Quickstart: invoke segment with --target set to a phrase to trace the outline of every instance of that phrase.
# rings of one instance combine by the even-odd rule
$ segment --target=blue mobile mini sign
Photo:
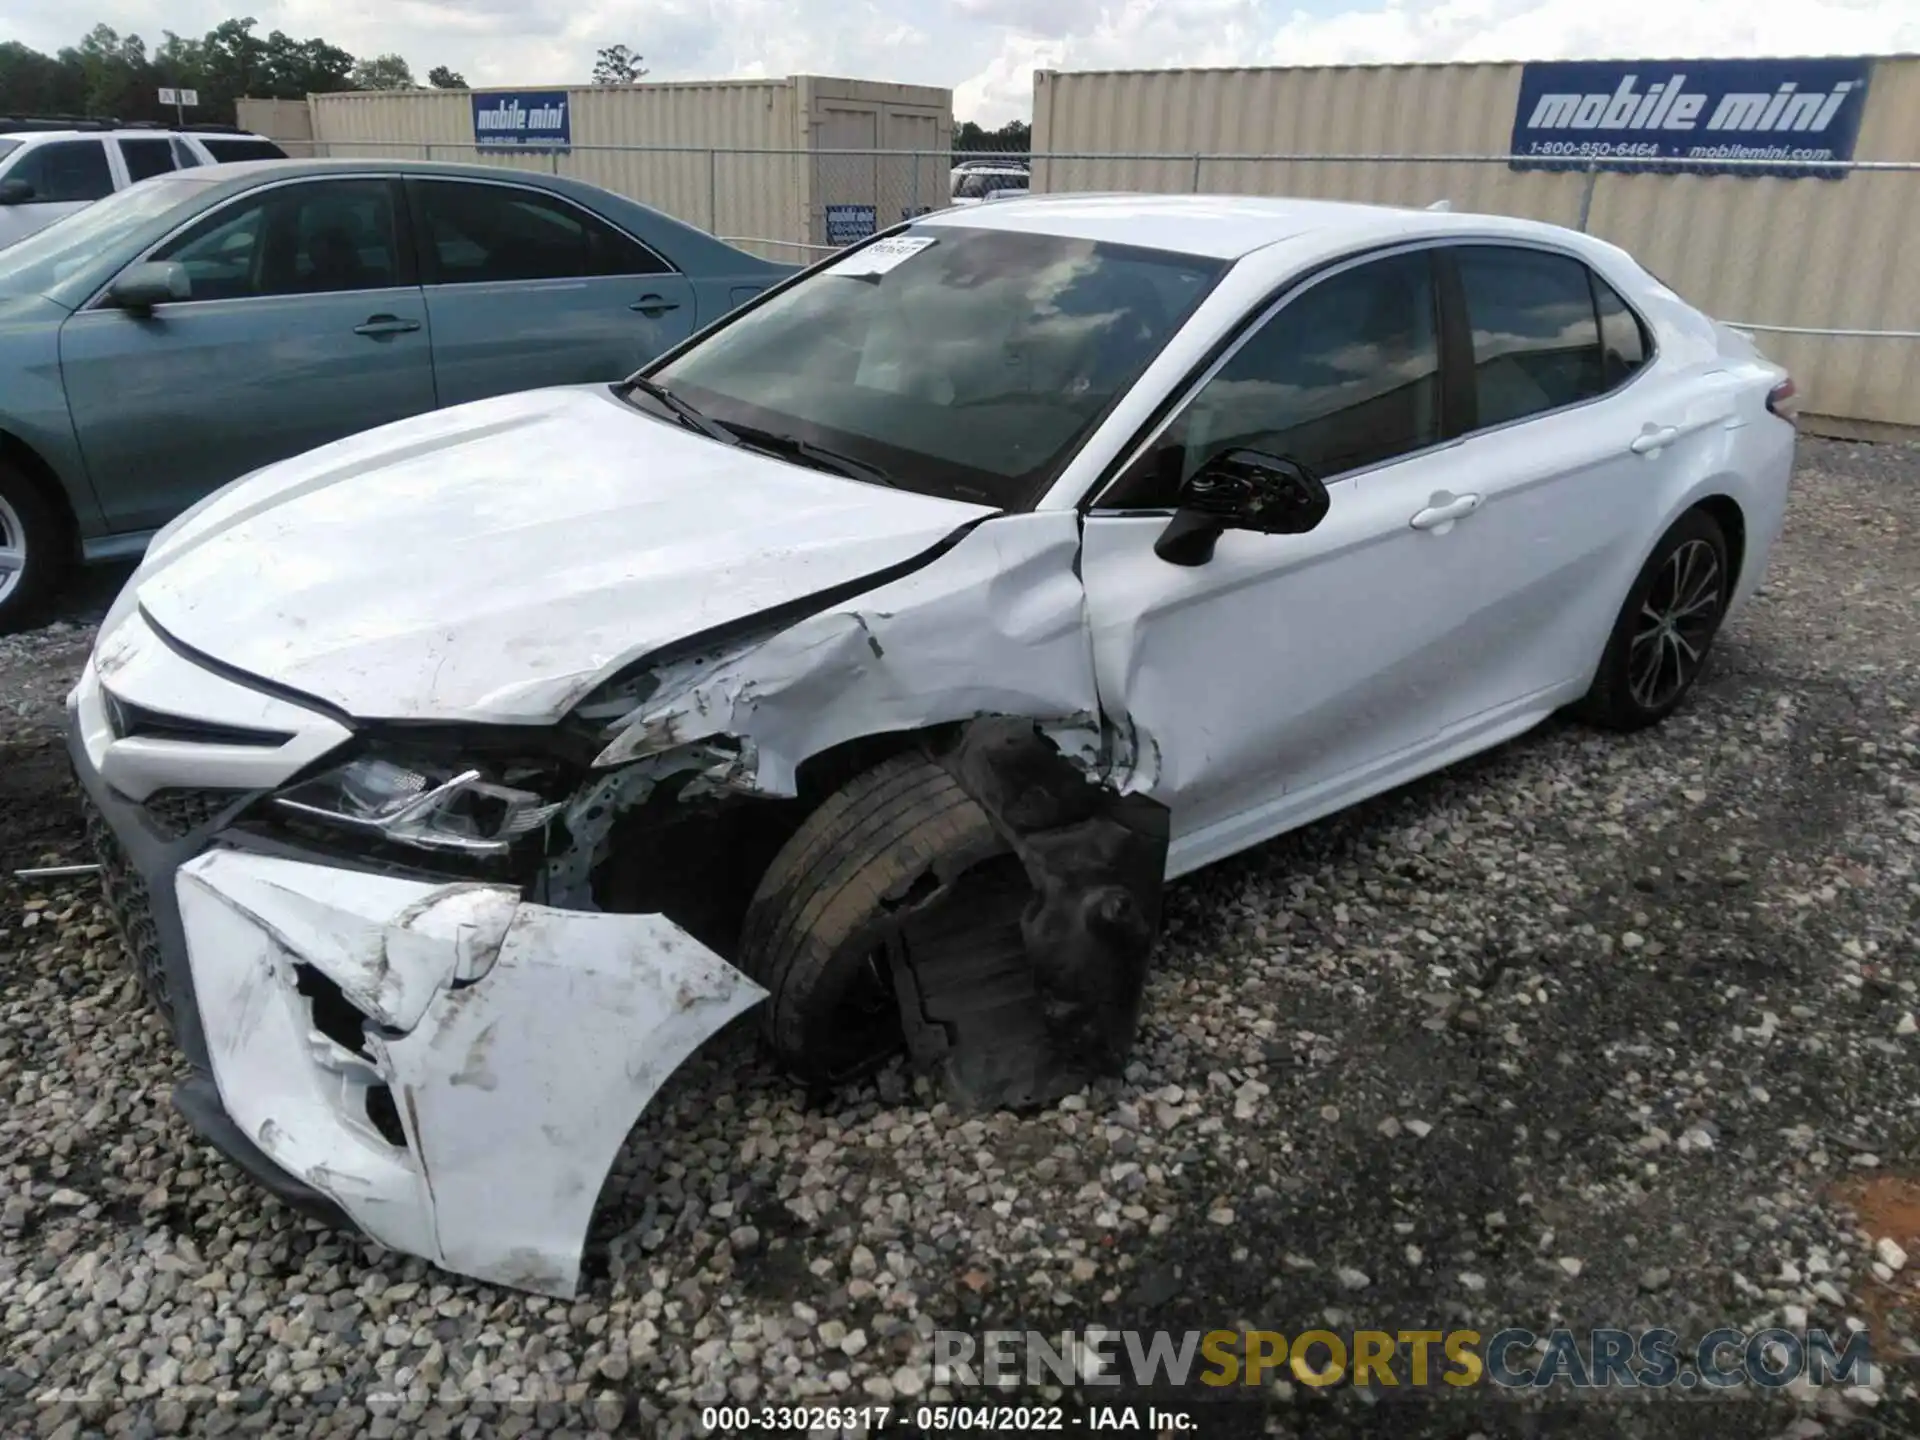
[[[877,208],[871,205],[830,204],[825,207],[825,226],[828,245],[840,246],[855,243],[874,234],[877,228]]]
[[[1582,169],[1585,159],[1776,161],[1771,165],[1687,166],[1687,171],[1836,179],[1846,173],[1829,162],[1851,160],[1866,102],[1872,62],[1869,58],[1817,58],[1813,59],[1536,62],[1524,66],[1510,149],[1514,169]],[[1646,166],[1609,164],[1606,169],[1676,169],[1649,162]]]
[[[475,143],[480,150],[563,154],[571,152],[570,97],[565,90],[514,92],[474,92],[471,97]]]

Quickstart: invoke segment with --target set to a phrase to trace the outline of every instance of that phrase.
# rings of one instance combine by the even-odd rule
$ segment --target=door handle
[[[1630,444],[1630,450],[1637,454],[1649,454],[1654,453],[1674,442],[1679,436],[1678,426],[1656,426],[1649,424]]]
[[[630,309],[641,313],[651,318],[680,308],[680,302],[671,301],[660,295],[651,293],[642,296],[630,305]]]
[[[354,334],[375,337],[418,331],[421,327],[420,322],[401,318],[390,314],[376,314],[354,328]]]
[[[1455,496],[1444,490],[1431,496],[1428,505],[1413,516],[1410,522],[1413,528],[1444,533],[1458,520],[1476,511],[1482,502],[1482,497],[1477,494]]]

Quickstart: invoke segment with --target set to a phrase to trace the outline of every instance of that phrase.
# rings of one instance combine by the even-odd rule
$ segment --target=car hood
[[[22,324],[41,324],[60,321],[70,313],[66,308],[43,296],[14,293],[0,293],[0,328]]]
[[[543,723],[559,718],[607,674],[663,645],[872,575],[911,560],[992,510],[841,478],[719,443],[637,411],[602,386],[523,392],[431,413],[333,444],[242,478],[189,512],[157,537],[118,610],[138,607],[173,639],[233,668],[327,702],[358,718]]]

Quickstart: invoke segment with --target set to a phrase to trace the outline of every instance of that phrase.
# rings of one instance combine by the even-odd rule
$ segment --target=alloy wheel
[[[1638,624],[1629,648],[1629,689],[1635,703],[1646,710],[1658,710],[1679,695],[1694,679],[1718,624],[1724,601],[1723,570],[1718,552],[1708,541],[1694,537],[1677,546],[1660,568],[1642,604]]]
[[[20,584],[26,568],[27,554],[25,527],[18,511],[4,495],[0,495],[0,604],[9,599]]]

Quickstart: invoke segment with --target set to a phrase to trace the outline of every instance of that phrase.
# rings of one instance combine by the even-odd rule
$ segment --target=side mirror
[[[114,281],[107,291],[108,298],[120,308],[140,314],[149,313],[158,304],[191,299],[191,279],[184,266],[176,262],[146,262],[131,266]]]
[[[1245,449],[1225,452],[1205,462],[1183,486],[1174,516],[1155,543],[1155,554],[1169,563],[1188,566],[1204,565],[1212,558],[1218,537],[1228,529],[1245,529],[1267,534],[1302,534],[1317,528],[1331,507],[1326,485],[1296,461]]]
[[[0,205],[9,206],[29,203],[34,197],[35,192],[32,184],[24,179],[10,178],[0,181]]]

